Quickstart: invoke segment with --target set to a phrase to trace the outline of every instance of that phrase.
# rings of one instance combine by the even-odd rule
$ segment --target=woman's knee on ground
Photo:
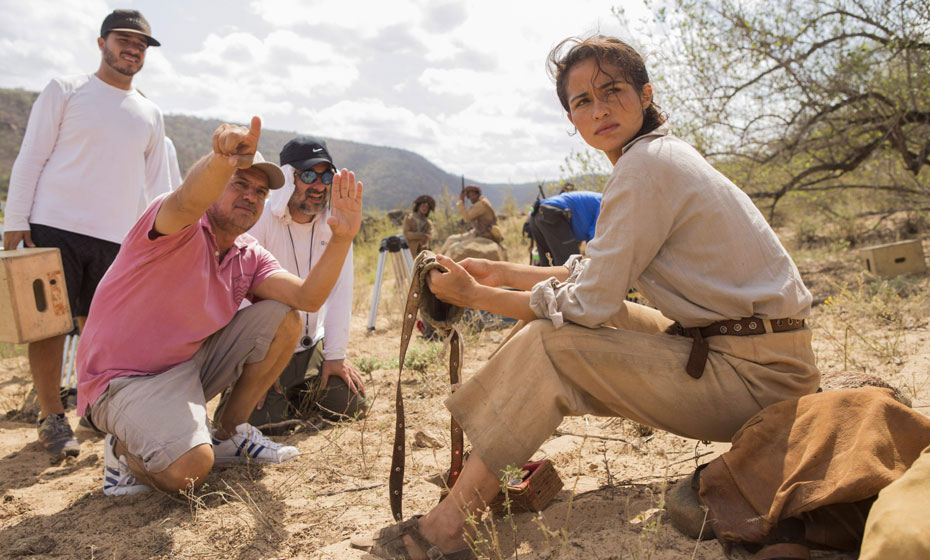
[[[201,444],[191,449],[173,462],[165,470],[151,475],[156,487],[164,491],[173,493],[190,489],[201,485],[214,464],[214,454],[211,446],[207,444]]]

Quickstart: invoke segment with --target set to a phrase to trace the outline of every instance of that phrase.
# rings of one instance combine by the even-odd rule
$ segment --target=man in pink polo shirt
[[[180,188],[155,200],[128,234],[113,264],[99,284],[78,349],[79,399],[77,411],[105,433],[104,494],[114,495],[136,494],[154,487],[171,493],[202,484],[215,461],[281,463],[297,456],[298,449],[271,441],[245,421],[286,364],[301,330],[295,310],[317,311],[331,291],[361,220],[362,185],[345,168],[334,176],[330,225],[334,235],[316,268],[303,280],[285,271],[246,231],[259,219],[269,190],[284,185],[282,170],[256,153],[262,123],[254,116],[250,128],[222,124],[213,135],[213,151],[194,164]],[[208,427],[205,403],[232,383],[233,390],[213,431]],[[259,302],[237,312],[244,298]]]

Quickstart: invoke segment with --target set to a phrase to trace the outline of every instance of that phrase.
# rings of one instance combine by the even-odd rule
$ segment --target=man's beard
[[[249,230],[258,220],[259,215],[257,212],[251,216],[245,215],[241,213],[224,212],[212,204],[206,211],[215,228],[232,233],[240,234]]]
[[[127,68],[120,65],[129,65],[130,63],[126,61],[122,61],[117,53],[114,52],[105,46],[103,50],[103,55],[105,63],[119,73],[131,77],[140,70],[142,69],[143,63],[142,59],[140,58],[139,66],[136,68],[131,67]]]
[[[292,216],[296,214],[308,219],[311,220],[324,211],[329,201],[328,193],[320,203],[313,203],[304,196],[301,200],[296,202],[292,199],[288,205],[290,212]]]

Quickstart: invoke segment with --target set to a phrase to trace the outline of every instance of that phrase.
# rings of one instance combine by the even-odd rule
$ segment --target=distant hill
[[[405,150],[335,139],[324,138],[337,166],[353,169],[365,185],[366,206],[387,210],[409,207],[416,196],[426,193],[439,198],[445,187],[457,197],[462,177],[444,171],[418,154]],[[10,171],[20,146],[31,107],[38,94],[18,89],[0,89],[0,199],[6,200]],[[202,155],[210,149],[212,133],[222,121],[202,119],[183,115],[165,115],[166,133],[176,145],[182,174]],[[522,206],[530,203],[536,197],[537,189],[534,183],[516,184],[490,184],[471,181],[466,176],[465,183],[481,185],[485,194],[497,208],[501,208],[508,195],[512,193],[516,204]],[[279,153],[284,144],[299,133],[263,129],[259,149],[267,159],[277,162]]]

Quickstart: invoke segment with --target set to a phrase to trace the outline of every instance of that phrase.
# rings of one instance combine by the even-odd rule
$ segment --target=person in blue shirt
[[[572,254],[580,254],[580,243],[590,241],[594,236],[596,223],[600,210],[602,193],[586,191],[568,191],[539,201],[535,204],[529,220],[529,230],[537,246],[540,258],[539,266],[558,266],[564,264]]]

